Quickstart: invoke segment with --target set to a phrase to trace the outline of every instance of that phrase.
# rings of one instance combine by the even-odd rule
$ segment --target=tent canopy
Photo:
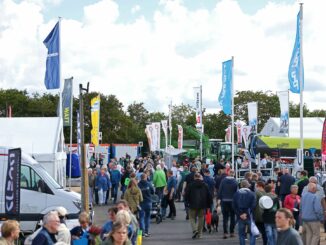
[[[261,135],[268,136],[275,136],[282,137],[287,136],[293,138],[300,138],[300,118],[289,118],[289,134],[287,135],[284,133],[280,133],[280,118],[272,117],[271,117],[264,126],[260,133]],[[324,119],[325,118],[314,117],[310,117],[312,118],[303,118],[303,137],[306,138],[321,138]]]

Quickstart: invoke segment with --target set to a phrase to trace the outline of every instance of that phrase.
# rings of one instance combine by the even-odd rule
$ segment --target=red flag
[[[324,161],[325,163],[326,159],[326,118],[325,118],[323,126],[322,136],[321,149],[322,157],[322,161]]]

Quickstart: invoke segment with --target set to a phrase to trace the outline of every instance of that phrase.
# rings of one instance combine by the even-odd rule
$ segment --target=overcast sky
[[[210,112],[219,112],[218,97],[221,87],[221,74],[222,62],[235,56],[234,90],[269,90],[273,92],[289,89],[287,71],[294,44],[296,25],[296,18],[299,8],[298,0],[273,1],[261,0],[181,0],[177,1],[131,0],[0,0],[0,88],[10,88],[25,89],[29,92],[46,92],[44,84],[45,63],[47,51],[42,42],[55,24],[59,15],[63,17],[61,28],[62,72],[63,78],[74,77],[74,95],[78,95],[78,84],[90,81],[90,89],[107,95],[114,94],[126,106],[134,101],[143,102],[150,111],[167,111],[169,100],[176,104],[185,103],[195,105],[193,87],[203,85],[203,105]],[[310,109],[326,109],[326,103],[326,30],[325,0],[311,0],[304,3],[303,44],[305,84],[304,101]],[[290,100],[298,103],[299,95],[290,93]]]

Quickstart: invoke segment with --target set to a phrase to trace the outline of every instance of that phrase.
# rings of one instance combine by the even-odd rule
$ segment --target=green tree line
[[[168,115],[160,111],[150,112],[146,109],[143,102],[134,102],[126,107],[119,100],[115,95],[105,95],[100,93],[101,100],[100,111],[100,130],[103,135],[102,143],[137,143],[142,140],[147,147],[147,140],[144,131],[146,124],[153,122],[159,122],[164,119],[168,119]],[[12,117],[50,117],[57,116],[58,95],[34,93],[30,95],[26,90],[22,90],[10,89],[6,90],[0,89],[0,117],[6,117],[8,107],[12,106]],[[261,91],[237,91],[234,99],[235,107],[235,120],[241,120],[248,123],[247,102],[258,101],[258,130],[259,132],[270,117],[279,117],[280,113],[280,107],[277,95],[269,91],[265,92]],[[203,119],[205,134],[210,138],[224,138],[225,134],[225,130],[232,120],[221,111],[218,113],[210,114],[204,113]],[[172,112],[172,127],[173,125],[172,141],[173,145],[177,147],[177,125],[186,125],[194,127],[195,123],[195,110],[191,105],[182,104],[180,105],[173,105]],[[85,142],[90,142],[91,119],[90,104],[90,100],[99,94],[93,92],[88,94],[83,94],[84,106],[84,116]],[[326,117],[326,110],[322,109],[318,110],[310,110],[304,104],[304,117]],[[73,98],[73,142],[76,142],[76,112],[79,106],[79,102],[78,98]],[[299,117],[299,105],[290,103],[290,117]],[[65,140],[68,144],[70,140],[70,131],[69,127],[64,127]],[[193,139],[194,137],[190,132],[184,131],[184,139]],[[161,133],[161,147],[165,146],[163,133]]]

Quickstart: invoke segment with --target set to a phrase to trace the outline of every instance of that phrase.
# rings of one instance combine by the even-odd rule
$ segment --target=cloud
[[[132,7],[131,12],[133,14],[134,14],[140,11],[141,9],[142,8],[138,5],[136,5]]]
[[[117,1],[109,0],[102,0],[84,7],[83,20],[63,19],[61,36],[62,44],[62,78],[74,76],[75,80],[74,93],[78,93],[78,83],[90,82],[90,90],[108,94],[114,94],[127,106],[134,101],[143,101],[149,110],[166,112],[170,99],[175,104],[194,101],[193,87],[203,84],[204,107],[214,111],[218,104],[217,100],[221,87],[221,72],[222,62],[234,56],[234,90],[288,90],[287,71],[294,42],[298,4],[269,3],[252,16],[243,12],[235,0],[216,1],[215,8],[190,10],[182,1],[173,1],[161,0],[158,8],[153,10],[153,16],[150,20],[140,15],[130,22],[124,24],[119,21],[121,17]],[[42,42],[57,20],[44,23],[43,2],[25,1],[18,3],[12,0],[0,1],[0,83],[2,88],[17,88],[31,91],[46,92],[43,83],[45,68],[46,50]],[[304,7],[304,60],[306,88],[304,99],[310,109],[324,108],[326,101],[317,89],[324,84],[325,76],[326,34],[320,31],[320,23],[326,23],[326,17],[322,10],[326,8],[326,0],[315,0],[314,3],[306,3]],[[144,7],[136,5],[132,8],[135,13]],[[297,103],[297,95],[291,95],[290,99]]]

